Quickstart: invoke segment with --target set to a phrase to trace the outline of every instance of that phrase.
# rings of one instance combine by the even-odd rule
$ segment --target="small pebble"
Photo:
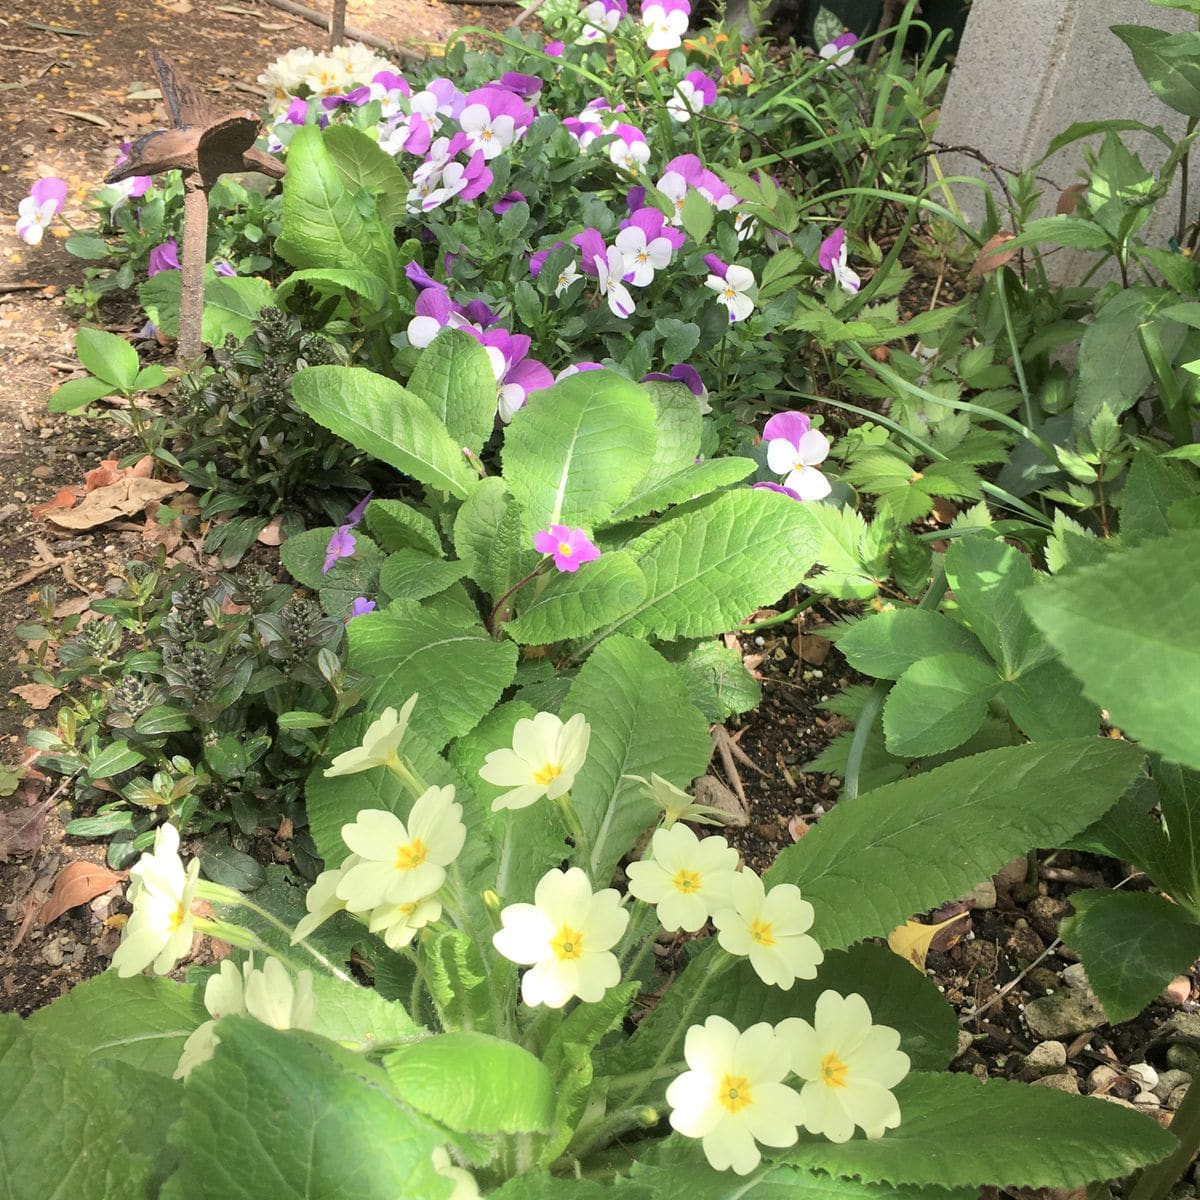
[[[959,1057],[974,1045],[974,1038],[972,1034],[965,1030],[959,1030],[958,1035],[957,1047],[955,1057]]]
[[[1089,1093],[1106,1093],[1121,1077],[1119,1072],[1107,1064],[1102,1064],[1095,1067],[1088,1075],[1087,1082]]]
[[[1177,1008],[1188,1002],[1191,996],[1192,982],[1188,976],[1181,975],[1174,978],[1161,993],[1159,999],[1164,1004]]]
[[[1141,1062],[1130,1065],[1125,1072],[1139,1084],[1144,1091],[1150,1091],[1158,1084],[1159,1080],[1158,1072],[1146,1062]]]
[[[1087,990],[1090,986],[1088,982],[1085,970],[1081,963],[1073,963],[1063,969],[1062,974],[1063,981],[1068,987],[1080,990]]]
[[[49,966],[56,967],[62,965],[64,958],[64,954],[60,939],[56,938],[45,945],[41,951],[41,955],[44,960]]]
[[[1188,1090],[1188,1085],[1184,1084],[1175,1088],[1169,1095],[1164,1103],[1167,1109],[1173,1111],[1178,1109],[1186,1095]]]
[[[760,635],[754,637],[754,644],[759,647],[765,646],[765,639]]]
[[[1078,1082],[1072,1074],[1065,1073],[1044,1076],[1033,1081],[1031,1086],[1040,1086],[1078,1095],[1080,1091]]]
[[[1054,1040],[1049,1040],[1034,1047],[1031,1052],[1024,1057],[1024,1064],[1027,1070],[1040,1077],[1063,1072],[1067,1066],[1067,1051],[1064,1043]]]
[[[1134,1096],[1133,1101],[1135,1105],[1153,1107],[1157,1108],[1159,1105],[1158,1097],[1152,1092],[1146,1091],[1141,1091]]]
[[[1165,1102],[1174,1091],[1181,1087],[1186,1088],[1191,1082],[1192,1077],[1185,1071],[1174,1069],[1170,1069],[1159,1073],[1157,1084],[1151,1089],[1160,1100]]]
[[[813,805],[812,811],[814,815],[823,815],[826,810],[823,804],[817,803]]]

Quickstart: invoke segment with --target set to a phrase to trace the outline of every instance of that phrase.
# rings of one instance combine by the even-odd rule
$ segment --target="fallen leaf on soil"
[[[696,803],[719,809],[726,824],[735,827],[746,827],[750,822],[745,806],[741,804],[736,794],[720,780],[711,775],[705,775],[694,782],[693,795]]]
[[[908,960],[918,969],[924,971],[926,958],[934,939],[939,932],[956,922],[961,923],[965,914],[959,913],[936,925],[925,925],[919,922],[910,920],[899,926],[888,935],[887,942],[890,949],[899,956]]]
[[[91,604],[93,597],[89,596],[81,596],[65,600],[55,606],[52,614],[57,620],[68,616],[79,615],[87,611]]]
[[[72,508],[79,496],[81,490],[77,487],[64,487],[50,500],[34,506],[31,510],[31,516],[35,518],[40,517],[56,508]]]
[[[1015,257],[1016,250],[1005,248],[1006,243],[1012,240],[1014,235],[1010,233],[998,233],[988,240],[980,250],[969,272],[970,276],[975,277],[987,272],[996,270],[1004,266]]]
[[[32,805],[0,812],[0,862],[10,854],[31,853],[41,845],[46,821],[52,805],[52,800],[48,798]]]
[[[280,546],[283,540],[281,527],[278,519],[274,519],[265,526],[257,536],[257,541],[261,544],[269,546]]]
[[[126,477],[115,483],[94,489],[76,508],[52,511],[46,514],[46,519],[61,527],[71,529],[90,529],[123,516],[131,516],[143,510],[148,504],[161,501],[174,494],[186,489],[186,482],[171,482],[135,477]]]
[[[800,639],[799,655],[803,662],[815,666],[820,666],[827,660],[832,644],[829,639],[813,634],[804,634]]]
[[[117,460],[110,459],[102,460],[99,466],[85,473],[85,487],[87,492],[92,492],[98,488],[110,485],[127,478],[150,478],[153,472],[154,462],[152,456],[146,455],[128,468],[119,468]]]
[[[60,689],[47,684],[29,683],[11,688],[10,693],[19,696],[36,711],[44,711],[55,698],[61,694]]]
[[[38,915],[39,924],[47,926],[68,909],[81,905],[106,892],[117,882],[124,878],[123,873],[114,872],[103,866],[84,861],[73,861],[63,868],[56,878],[52,894]]]
[[[793,842],[798,841],[809,832],[810,827],[807,821],[803,816],[796,814],[791,817],[788,822],[788,832]]]

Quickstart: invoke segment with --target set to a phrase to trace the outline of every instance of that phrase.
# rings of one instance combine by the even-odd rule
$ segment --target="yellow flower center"
[[[752,1098],[748,1078],[727,1073],[722,1077],[718,1090],[718,1101],[730,1114],[735,1114],[752,1103]]]
[[[576,960],[582,956],[583,932],[572,929],[564,924],[550,943],[552,949],[556,957],[561,961]]]
[[[565,557],[571,557],[573,554],[573,546],[568,542],[560,541],[557,546],[557,550],[559,554]]]
[[[410,842],[400,846],[397,851],[395,866],[399,870],[411,870],[421,865],[426,861],[429,851],[422,839],[417,837]]]
[[[837,1057],[836,1052],[831,1052],[822,1059],[820,1067],[820,1076],[823,1083],[832,1088],[846,1088],[846,1077],[848,1070],[848,1065]]]
[[[643,250],[637,253],[636,259],[639,264],[646,264],[649,260],[647,251]]]
[[[735,290],[732,286],[726,285],[721,294],[721,299],[727,302],[731,301],[735,298],[737,294]]]
[[[418,908],[421,901],[410,901],[399,906],[399,910],[402,917],[406,920],[412,916]]]
[[[548,762],[541,768],[533,772],[532,777],[534,782],[541,786],[547,786],[562,774],[563,767],[556,763],[552,763]]]
[[[173,933],[179,929],[185,920],[186,914],[184,906],[181,901],[170,914],[166,923],[168,931]]]
[[[700,873],[680,867],[672,879],[672,885],[681,892],[687,894],[692,894],[700,888],[701,878]]]
[[[765,947],[773,946],[776,941],[773,931],[773,923],[764,921],[760,918],[756,918],[749,927],[749,935],[751,940]]]
[[[493,133],[491,129],[486,128],[481,131],[481,139],[486,142],[490,141],[493,137]]]

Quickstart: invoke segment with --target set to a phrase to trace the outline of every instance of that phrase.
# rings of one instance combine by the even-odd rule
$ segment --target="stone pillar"
[[[1114,24],[1143,24],[1177,33],[1196,28],[1196,19],[1183,12],[1153,6],[1144,0],[974,0],[945,96],[936,137],[941,144],[973,147],[1005,171],[1018,172],[1037,162],[1054,137],[1076,122],[1118,117],[1162,126],[1171,137],[1183,135],[1187,119],[1155,98],[1136,69],[1128,49],[1109,29]],[[1037,216],[1053,215],[1060,190],[1083,180],[1084,146],[1099,144],[1099,137],[1079,141],[1055,154],[1038,169],[1043,195]],[[1178,193],[1161,201],[1154,218],[1139,234],[1149,244],[1165,243],[1175,228]],[[1003,195],[984,165],[965,155],[943,154],[938,158],[945,174],[984,178],[1002,208]],[[1166,148],[1147,134],[1125,132],[1119,135],[1153,173],[1166,157]],[[1064,281],[1077,278],[1095,258],[1086,252],[1063,249],[1050,258],[1056,276]],[[981,191],[973,186],[956,185],[954,195],[968,219],[979,221],[985,209]]]

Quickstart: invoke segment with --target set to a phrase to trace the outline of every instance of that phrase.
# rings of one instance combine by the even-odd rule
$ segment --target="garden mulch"
[[[114,159],[118,143],[165,122],[154,102],[130,97],[153,84],[143,51],[155,44],[211,92],[253,104],[254,79],[271,58],[297,45],[322,46],[323,34],[313,26],[253,0],[126,0],[29,0],[0,18],[0,84],[6,101],[0,123],[0,535],[0,765],[21,763],[28,729],[53,724],[53,696],[13,693],[23,682],[20,645],[7,640],[12,627],[33,615],[40,586],[53,585],[60,612],[81,611],[89,599],[105,593],[123,561],[149,553],[143,528],[134,521],[80,534],[57,531],[30,512],[114,453],[113,426],[47,414],[45,398],[74,369],[74,322],[64,292],[81,279],[81,266],[51,236],[39,249],[26,248],[11,231],[18,201],[36,177],[58,174],[72,187],[67,216],[86,225],[82,202]],[[960,915],[933,943],[925,968],[960,1014],[963,1031],[956,1068],[982,1075],[1049,1078],[1048,1086],[1103,1093],[1169,1120],[1172,1092],[1152,1097],[1129,1067],[1148,1060],[1161,1072],[1184,1060],[1161,1031],[1200,1028],[1195,977],[1189,973],[1136,1020],[1113,1027],[1090,1007],[1073,956],[1056,938],[1072,892],[1083,886],[1139,886],[1108,861],[1063,853],[1042,857],[1031,880],[1024,859],[931,919]],[[839,782],[803,768],[843,727],[821,704],[855,679],[821,633],[824,624],[846,614],[816,607],[785,623],[741,634],[738,644],[764,689],[759,710],[729,724],[725,753],[714,753],[714,774],[745,801],[745,824],[728,832],[749,865],[761,870],[823,818],[836,801]],[[63,867],[73,861],[103,862],[103,848],[65,835],[69,794],[33,770],[0,805],[0,1009],[27,1014],[106,966],[118,941],[124,882],[41,928],[35,918]],[[440,42],[461,23],[505,25],[517,10],[451,7],[428,0],[361,0],[350,7],[350,22],[413,44]],[[939,262],[916,279],[906,305],[916,310],[961,294],[963,277]],[[1039,1019],[1031,1029],[1027,1008],[1075,989],[1082,1016],[1053,1031]],[[136,326],[132,310],[115,305],[100,312],[106,327],[128,335]],[[194,544],[172,548],[203,566]],[[280,847],[265,839],[255,848],[277,858]]]

